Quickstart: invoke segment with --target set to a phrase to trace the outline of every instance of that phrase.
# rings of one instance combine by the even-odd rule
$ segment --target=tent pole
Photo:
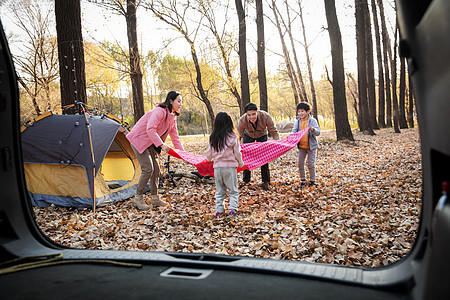
[[[90,128],[90,124],[88,120],[85,108],[83,106],[83,113],[85,117],[87,129],[88,129],[88,134],[90,146],[91,153],[93,164],[93,195],[92,193],[93,201],[93,211],[95,214],[96,207],[95,198],[96,200],[95,193],[95,156],[93,150],[93,146]]]

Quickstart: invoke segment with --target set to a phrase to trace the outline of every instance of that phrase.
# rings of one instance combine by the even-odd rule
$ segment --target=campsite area
[[[170,206],[149,211],[139,211],[132,206],[132,199],[97,208],[94,213],[91,208],[79,210],[53,206],[42,208],[34,207],[37,223],[45,234],[57,243],[70,247],[90,249],[108,249],[205,253],[306,261],[370,267],[384,266],[393,263],[409,252],[414,242],[420,217],[422,179],[420,141],[417,128],[405,129],[399,134],[390,128],[376,131],[376,136],[364,135],[354,130],[355,142],[337,141],[333,131],[323,133],[320,137],[316,168],[318,178],[316,187],[299,190],[299,176],[296,164],[298,151],[294,149],[270,163],[271,185],[267,192],[260,187],[260,169],[253,171],[251,185],[240,188],[240,202],[237,216],[216,218],[214,214],[214,185],[192,183],[184,179],[175,188],[167,182],[160,190],[161,196]],[[207,146],[207,137],[181,138],[186,151],[205,155]],[[176,170],[193,171],[194,167],[174,158],[170,167]],[[242,184],[242,173],[238,181]]]

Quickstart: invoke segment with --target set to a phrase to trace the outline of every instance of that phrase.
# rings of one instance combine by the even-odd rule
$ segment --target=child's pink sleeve
[[[238,166],[241,167],[243,167],[245,165],[242,158],[242,154],[240,150],[240,145],[239,140],[237,137],[236,142],[234,149],[234,153],[236,158],[238,162]]]
[[[210,161],[208,162],[212,161],[212,151],[211,144],[208,144],[208,146],[206,156],[207,161]]]

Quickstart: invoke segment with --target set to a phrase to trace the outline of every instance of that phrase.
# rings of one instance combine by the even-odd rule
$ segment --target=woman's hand
[[[162,144],[161,147],[164,152],[168,153],[169,152],[171,148],[165,144]]]

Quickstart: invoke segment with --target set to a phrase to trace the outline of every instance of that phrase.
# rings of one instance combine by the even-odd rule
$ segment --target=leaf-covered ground
[[[97,208],[95,214],[91,209],[77,210],[57,207],[35,208],[36,219],[43,232],[56,242],[69,247],[96,249],[120,249],[150,251],[194,252],[295,260],[372,267],[387,265],[396,261],[409,252],[415,238],[421,210],[421,187],[422,181],[420,143],[417,129],[402,130],[402,134],[395,134],[392,129],[382,129],[374,136],[355,134],[356,143],[336,142],[334,132],[322,133],[316,164],[318,186],[299,191],[299,178],[297,166],[297,150],[293,149],[281,157],[270,163],[271,181],[270,191],[264,191],[260,186],[260,169],[251,172],[253,177],[250,186],[240,188],[239,212],[236,217],[221,217],[217,219],[214,214],[214,185],[193,183],[183,179],[176,188],[167,183],[160,190],[161,198],[170,203],[170,207],[155,209],[151,211],[139,211],[132,206],[132,199],[109,206]],[[207,137],[183,140],[187,151],[202,154],[206,153]],[[179,160],[173,160],[172,169],[191,171],[193,167]],[[243,181],[240,173],[239,182]]]

